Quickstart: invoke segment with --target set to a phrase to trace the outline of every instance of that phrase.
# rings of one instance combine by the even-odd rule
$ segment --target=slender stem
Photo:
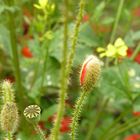
[[[131,55],[131,60],[134,60],[137,55],[140,51],[140,43],[139,43],[132,56]]]
[[[11,48],[12,52],[12,55],[13,59],[12,57],[14,68],[14,72],[16,79],[16,86],[19,93],[20,93],[19,95],[20,97],[22,93],[22,89],[21,76],[20,71],[19,60],[17,47],[16,38],[16,33],[15,28],[16,30],[15,24],[15,20],[14,22],[15,17],[14,17],[13,13],[9,12],[7,12],[9,20],[8,22],[8,26],[10,35]],[[8,0],[6,2],[8,6],[11,6],[11,3],[13,3]]]
[[[66,13],[67,9],[65,12],[65,16],[64,31],[64,39],[63,56],[62,68],[61,75],[62,73],[61,86],[59,102],[58,111],[56,112],[58,112],[54,126],[53,130],[52,131],[52,135],[51,133],[52,140],[57,140],[58,138],[60,125],[61,121],[64,111],[64,105],[66,104],[64,104],[66,96],[68,86],[67,83],[68,79],[71,69],[72,64],[74,57],[76,45],[78,37],[80,23],[81,23],[84,7],[84,0],[81,0],[80,3],[80,7],[76,22],[75,29],[74,28],[74,33],[72,41],[72,46],[70,51],[70,55],[69,56],[67,66],[66,64],[67,60],[66,62],[67,54],[67,34],[66,36],[67,32],[67,11]],[[65,0],[65,7],[67,7],[67,0]],[[66,71],[65,69],[66,66]]]
[[[43,67],[43,71],[41,85],[41,89],[42,89],[44,82],[44,81],[46,74],[47,67],[48,61],[48,59],[49,55],[48,57],[49,53],[49,46],[47,46],[45,54],[45,57]]]
[[[36,124],[33,124],[34,127],[36,131],[39,135],[40,136],[40,140],[46,140],[45,134],[44,133],[40,128],[38,125],[39,124],[34,123]]]
[[[115,127],[113,126],[116,126],[119,121],[125,116],[126,116],[126,114],[130,111],[127,110],[122,113],[121,114],[117,119],[115,119],[111,125],[110,124],[108,128],[107,126],[107,128],[100,137],[99,140],[105,140],[106,136],[108,136],[110,131]]]
[[[116,130],[118,131],[116,131],[110,135],[107,139],[108,140],[109,140],[118,135],[128,130],[130,130],[130,129],[140,125],[140,121],[138,118],[138,121],[130,122],[132,123],[128,122],[131,124],[126,126],[126,124],[122,125],[121,127]]]
[[[64,34],[63,49],[63,60],[61,66],[61,87],[60,91],[59,104],[58,109],[57,113],[58,112],[56,120],[54,124],[54,129],[53,127],[51,136],[52,140],[56,140],[58,139],[59,131],[61,120],[63,116],[64,112],[65,101],[66,95],[67,79],[64,77],[66,77],[66,73],[65,69],[67,60],[67,55],[68,43],[67,45],[68,41],[68,0],[64,0],[65,8],[64,17],[65,15],[64,20]]]
[[[43,67],[43,71],[41,85],[41,90],[42,88],[44,83],[45,77],[47,73],[47,69],[49,54],[49,46],[47,46],[45,54],[45,57]],[[44,10],[44,22],[47,24],[43,26],[45,27],[43,28],[45,28],[48,23],[48,32],[50,30],[51,26],[51,18],[48,19],[48,12],[47,14],[46,10]],[[48,40],[48,42],[49,42],[49,41]]]
[[[85,92],[84,92],[82,93],[81,94],[76,103],[75,108],[73,114],[72,122],[71,127],[71,140],[75,140],[76,138],[76,131],[78,126],[78,122],[80,115],[81,112],[84,104],[87,96],[89,94]]]
[[[120,0],[119,6],[117,11],[117,15],[116,16],[115,21],[112,32],[110,40],[110,43],[113,43],[116,32],[119,21],[122,10],[124,2],[124,0]]]
[[[89,129],[87,136],[85,140],[91,140],[92,138],[92,136],[96,127],[97,124],[103,112],[103,111],[105,108],[108,102],[108,98],[107,101],[106,99],[100,107],[98,112],[97,113],[95,118],[93,118],[95,119],[90,122],[92,122],[91,125],[90,124],[88,131]]]
[[[13,139],[12,136],[11,132],[8,132],[8,140],[12,140]]]
[[[76,45],[78,38],[79,29],[81,21],[83,16],[83,12],[85,4],[85,0],[81,0],[80,3],[80,7],[79,12],[77,18],[76,25],[75,26],[74,33],[72,41],[72,44],[69,57],[68,60],[66,72],[66,77],[68,77],[71,71],[72,64],[74,57],[76,46]]]
[[[112,135],[116,134],[116,132],[117,134],[119,130],[120,132],[120,128],[121,129],[128,126],[129,124],[133,124],[132,123],[137,121],[137,118],[132,118],[128,120],[123,124],[121,125],[117,125],[117,126],[112,128],[109,135],[106,134],[106,137],[104,137],[104,140],[108,140],[108,138]],[[111,134],[111,135],[110,135],[110,134]]]

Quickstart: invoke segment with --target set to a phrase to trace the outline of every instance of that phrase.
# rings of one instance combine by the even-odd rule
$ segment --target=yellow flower
[[[49,0],[39,0],[38,4],[34,4],[34,8],[35,7],[38,9],[45,9],[46,5],[47,7],[48,1]]]
[[[39,4],[34,4],[34,7],[40,10],[46,11],[48,13],[52,13],[53,12],[55,8],[55,4],[49,4],[48,0],[39,0],[38,3]]]
[[[97,48],[97,52],[101,53],[100,54],[100,57],[105,57],[103,56],[112,57],[121,57],[119,56],[123,57],[127,55],[127,50],[128,48],[124,41],[120,38],[118,38],[115,42],[114,44],[109,43],[107,46],[107,49],[101,48],[102,47]]]

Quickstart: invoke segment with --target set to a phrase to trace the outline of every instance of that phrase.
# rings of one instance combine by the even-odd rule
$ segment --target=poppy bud
[[[1,109],[0,120],[2,130],[8,132],[12,132],[12,133],[16,131],[18,125],[19,119],[18,114],[18,110],[16,104],[12,102],[8,102],[4,104],[2,110]]]
[[[101,70],[101,64],[100,60],[96,57],[92,55],[87,58],[86,59],[83,64],[81,69],[80,76],[80,84],[83,90],[83,91],[88,92],[90,92],[97,82],[100,76]]]
[[[1,90],[3,97],[3,104],[0,114],[0,123],[2,130],[8,133],[8,132],[13,133],[17,130],[17,128],[19,121],[18,109],[15,102],[14,95],[14,91],[12,87],[12,84],[8,81],[3,81],[2,85],[1,86]]]

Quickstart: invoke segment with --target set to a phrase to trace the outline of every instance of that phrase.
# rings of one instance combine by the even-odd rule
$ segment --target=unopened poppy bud
[[[18,114],[18,110],[16,104],[12,102],[8,102],[4,104],[2,110],[1,109],[0,120],[2,130],[6,132],[10,132],[14,133],[16,130],[18,125],[19,119]]]
[[[13,91],[12,84],[7,80],[6,80],[2,82],[1,86],[1,90],[3,97],[3,101],[4,103],[9,102],[14,102],[15,100],[14,89]]]
[[[96,57],[92,55],[88,57],[84,62],[81,69],[80,76],[80,84],[83,90],[83,91],[88,92],[90,92],[97,82],[100,76],[101,70],[101,64],[100,60]]]

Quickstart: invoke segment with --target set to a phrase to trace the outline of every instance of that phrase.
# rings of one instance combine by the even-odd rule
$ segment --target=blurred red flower
[[[87,14],[86,13],[83,17],[83,22],[85,22],[89,21],[89,15]]]
[[[28,58],[32,58],[33,56],[28,46],[25,46],[23,47],[21,52],[24,57]]]
[[[62,120],[61,125],[60,132],[64,133],[70,131],[70,124],[72,120],[71,121],[71,117],[64,117]]]
[[[126,137],[124,140],[140,140],[140,134],[133,134],[131,135]]]
[[[102,25],[92,24],[92,28],[94,32],[99,33],[107,33],[111,31],[111,30],[110,26],[104,25]]]
[[[44,130],[48,130],[47,129],[45,126],[45,121],[39,121],[38,124],[40,128],[40,129]]]
[[[140,7],[137,7],[133,9],[132,12],[133,16],[140,17]]]
[[[133,116],[138,117],[140,117],[140,112],[133,112]]]
[[[61,122],[60,132],[63,133],[69,132],[70,130],[70,124],[72,120],[71,121],[71,117],[67,117],[69,116],[65,117],[67,116],[63,117],[62,121]],[[56,118],[56,114],[55,114],[47,119],[51,122],[55,120]]]
[[[128,48],[127,52],[127,56],[130,58],[132,55],[134,51],[132,50],[134,49]],[[134,60],[136,60],[134,61],[140,64],[140,53],[138,53]]]

